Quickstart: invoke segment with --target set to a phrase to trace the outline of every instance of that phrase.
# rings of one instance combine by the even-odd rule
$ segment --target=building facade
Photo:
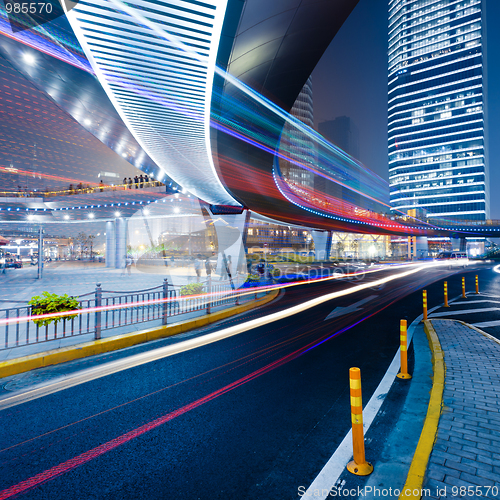
[[[455,220],[483,220],[489,218],[486,106],[485,0],[389,0],[388,95],[388,150],[391,208],[405,212],[413,208],[424,207],[430,220],[439,218]]]
[[[315,165],[315,143],[304,133],[286,123],[282,135],[282,146],[284,141],[286,142],[285,147],[289,152],[291,157],[295,159],[301,164],[307,166],[308,164]],[[312,84],[311,77],[309,77],[296,100],[290,112],[292,116],[300,120],[308,126],[314,128],[313,101]],[[280,160],[280,167],[283,177],[287,180],[298,185],[314,189],[314,174],[306,169],[288,161]]]
[[[357,126],[353,122],[351,118],[347,116],[340,116],[332,120],[329,120],[319,123],[318,128],[319,132],[325,137],[350,155],[357,159],[359,158],[359,134]]]

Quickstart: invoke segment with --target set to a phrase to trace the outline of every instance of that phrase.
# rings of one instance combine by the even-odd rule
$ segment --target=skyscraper
[[[359,133],[357,128],[350,117],[344,116],[339,116],[333,120],[329,120],[319,123],[318,128],[319,132],[325,137],[350,155],[359,160]]]
[[[429,218],[464,219],[484,220],[489,217],[486,117],[485,13],[484,0],[389,0],[388,95],[388,142],[391,207],[406,212],[410,209],[421,207],[427,210]]]
[[[282,136],[290,149],[291,156],[304,165],[313,164],[314,166],[316,153],[315,145],[311,138],[297,128],[293,127],[286,123],[283,132]],[[312,82],[310,77],[309,77],[296,100],[290,112],[290,114],[312,128],[314,128]],[[280,168],[284,177],[290,181],[309,188],[314,188],[314,174],[311,172],[293,163],[281,160],[280,163]]]

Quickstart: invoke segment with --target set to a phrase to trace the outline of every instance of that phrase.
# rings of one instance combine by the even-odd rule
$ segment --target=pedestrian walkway
[[[439,339],[443,351],[446,370],[442,412],[440,417],[437,436],[429,461],[423,487],[429,489],[431,498],[500,498],[500,341],[460,321],[433,319],[431,322]]]
[[[39,295],[44,291],[75,296],[94,291],[96,283],[102,283],[102,289],[124,291],[143,289],[162,285],[166,277],[170,285],[181,286],[196,281],[194,267],[185,265],[172,268],[145,266],[132,266],[130,273],[123,269],[106,268],[103,263],[78,261],[51,262],[44,268],[43,279],[37,279],[37,269],[31,266],[27,266],[21,269],[8,269],[6,274],[0,274],[0,308],[16,307],[16,301],[26,302],[35,295]],[[219,282],[219,275],[214,274],[212,278],[215,285]],[[239,276],[239,285],[247,276]],[[204,272],[201,281],[205,282],[207,279]]]

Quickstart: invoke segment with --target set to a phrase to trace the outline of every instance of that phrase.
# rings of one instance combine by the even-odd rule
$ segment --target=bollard
[[[478,276],[479,275],[476,275],[475,278],[475,290],[476,288],[475,293],[478,294],[479,294]]]
[[[446,280],[444,283],[444,307],[449,307],[448,300],[448,288]]]
[[[373,465],[366,461],[365,456],[364,437],[362,411],[361,380],[360,368],[350,368],[349,372],[350,386],[351,413],[352,429],[353,451],[353,460],[347,464],[348,471],[356,475],[367,476],[373,471]]]
[[[423,290],[423,320],[427,320],[427,291],[425,290]]]
[[[462,298],[466,298],[465,287],[465,277],[462,277]]]
[[[397,377],[401,379],[410,379],[413,377],[408,373],[407,354],[407,321],[403,319],[400,322],[400,348],[401,368],[400,373],[397,374]]]

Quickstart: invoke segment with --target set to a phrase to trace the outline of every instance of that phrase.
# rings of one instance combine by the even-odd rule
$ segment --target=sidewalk
[[[459,496],[465,497],[500,498],[500,341],[464,323],[453,320],[441,320],[433,319],[431,321],[443,349],[446,371],[442,410],[436,439],[426,472],[423,487],[431,489],[431,498],[451,498]]]
[[[162,285],[164,279],[168,278],[169,285],[180,286],[197,281],[193,266],[166,267],[156,266],[133,266],[130,274],[124,269],[105,268],[104,263],[79,261],[50,262],[44,269],[42,280],[37,279],[37,269],[33,266],[26,266],[21,269],[7,269],[5,274],[0,273],[0,309],[18,306],[15,301],[26,302],[45,291],[76,296],[95,291],[96,283],[101,283],[103,289],[108,290],[126,291],[144,289]],[[219,275],[213,274],[212,279],[214,285],[219,283]],[[205,282],[207,278],[204,272],[201,281]],[[240,277],[241,282],[246,277]]]
[[[387,407],[382,410],[365,436],[375,471],[365,478],[355,478],[348,473],[342,474],[341,480],[364,489],[363,498],[421,499],[428,498],[437,500],[465,498],[500,499],[500,341],[472,326],[457,320],[430,319],[424,322],[427,340],[421,322],[416,328],[412,343],[415,353],[415,365],[408,393],[395,418],[391,416]],[[377,442],[377,427],[391,426],[380,444],[381,449],[371,448],[370,441]],[[439,375],[440,352],[445,363],[441,361],[444,377]],[[431,385],[422,378],[432,378]],[[432,356],[432,369],[429,353],[430,344]],[[401,382],[395,382],[396,392]],[[443,389],[441,398],[439,384]]]

